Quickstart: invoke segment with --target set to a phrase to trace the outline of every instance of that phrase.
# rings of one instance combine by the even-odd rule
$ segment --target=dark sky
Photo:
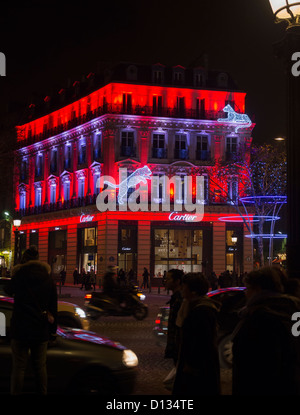
[[[269,0],[189,0],[113,1],[67,1],[45,0],[41,1],[26,1],[5,6],[1,4],[0,27],[0,51],[6,55],[7,67],[7,77],[0,77],[0,107],[3,113],[8,103],[24,102],[29,103],[34,93],[41,93],[42,97],[50,95],[66,85],[68,77],[74,81],[96,69],[98,62],[113,61],[128,61],[144,63],[158,63],[188,66],[204,53],[208,54],[210,68],[229,71],[241,89],[247,92],[246,111],[255,117],[256,126],[253,132],[254,143],[271,142],[274,137],[285,134],[285,77],[282,64],[274,56],[273,45],[284,37],[285,26],[274,23]]]

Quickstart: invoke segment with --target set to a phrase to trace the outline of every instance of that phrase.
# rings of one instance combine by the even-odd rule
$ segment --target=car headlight
[[[78,316],[79,315],[80,318],[86,318],[86,314],[84,310],[79,307],[77,307],[75,308],[75,312]]]
[[[138,359],[136,355],[132,350],[127,349],[123,351],[122,360],[124,365],[128,367],[134,367],[138,365]]]

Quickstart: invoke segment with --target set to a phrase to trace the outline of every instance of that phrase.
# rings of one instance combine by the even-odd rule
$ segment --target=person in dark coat
[[[298,395],[300,390],[300,382],[299,367],[300,359],[299,354],[300,350],[299,337],[292,336],[292,315],[300,310],[299,298],[284,293],[283,282],[277,270],[271,266],[248,273],[246,280],[246,287],[247,303],[241,314],[241,319],[233,334],[233,364],[232,391],[233,395],[258,396]]]
[[[182,329],[180,349],[176,375],[172,395],[207,396],[214,396],[220,394],[220,370],[217,343],[217,322],[218,310],[216,306],[210,298],[206,296],[209,286],[207,278],[201,273],[187,273],[183,279],[183,287],[182,291],[184,300],[178,314],[177,323]]]
[[[14,268],[11,281],[5,288],[7,294],[14,297],[14,304],[10,327],[10,332],[12,352],[13,364],[11,380],[11,394],[21,394],[23,389],[24,377],[29,350],[31,354],[31,359],[35,376],[37,393],[42,394],[47,394],[47,374],[46,359],[48,342],[55,336],[57,327],[57,293],[55,284],[50,275],[51,269],[49,265],[38,260],[39,256],[35,247],[30,247],[23,255],[21,263]]]
[[[182,279],[184,274],[182,270],[176,269],[171,269],[167,272],[165,282],[165,286],[167,290],[172,290],[172,294],[169,302],[168,303],[170,307],[169,313],[168,324],[167,338],[167,342],[165,350],[165,358],[172,358],[176,366],[178,358],[179,336],[179,328],[176,324],[177,315],[182,303],[183,299],[181,290],[182,288]]]

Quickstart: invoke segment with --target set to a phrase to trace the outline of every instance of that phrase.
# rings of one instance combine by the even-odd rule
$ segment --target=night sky
[[[7,77],[0,77],[0,108],[3,116],[8,108],[19,108],[18,104],[28,105],[34,95],[51,95],[67,85],[68,78],[73,82],[95,70],[100,62],[122,61],[142,63],[157,63],[188,66],[199,59],[203,53],[207,53],[210,69],[228,71],[236,81],[240,89],[247,92],[246,111],[257,124],[253,132],[254,143],[272,142],[274,137],[286,135],[285,118],[285,76],[282,63],[274,57],[273,45],[284,37],[285,24],[275,25],[269,0],[205,0],[181,1],[173,0],[129,1],[84,1],[76,2],[66,1],[44,0],[40,1],[28,1],[5,6],[1,4],[0,27],[0,51],[6,55]]]

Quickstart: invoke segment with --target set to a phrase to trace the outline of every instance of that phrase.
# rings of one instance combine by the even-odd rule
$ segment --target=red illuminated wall
[[[186,88],[143,85],[134,85],[122,83],[111,83],[102,88],[79,100],[47,115],[25,124],[17,127],[17,133],[18,141],[25,140],[34,135],[42,134],[45,128],[51,129],[67,123],[74,118],[82,116],[103,106],[105,100],[106,104],[122,105],[123,99],[123,94],[130,94],[132,97],[132,106],[138,106],[142,107],[147,106],[151,107],[153,104],[153,96],[163,96],[163,106],[169,108],[175,108],[177,104],[177,97],[185,97],[185,108],[190,109],[195,108],[195,98],[205,99],[205,110],[210,111],[222,111],[226,100],[233,100],[240,112],[245,112],[245,93],[241,92],[214,91],[212,90],[198,90]]]

